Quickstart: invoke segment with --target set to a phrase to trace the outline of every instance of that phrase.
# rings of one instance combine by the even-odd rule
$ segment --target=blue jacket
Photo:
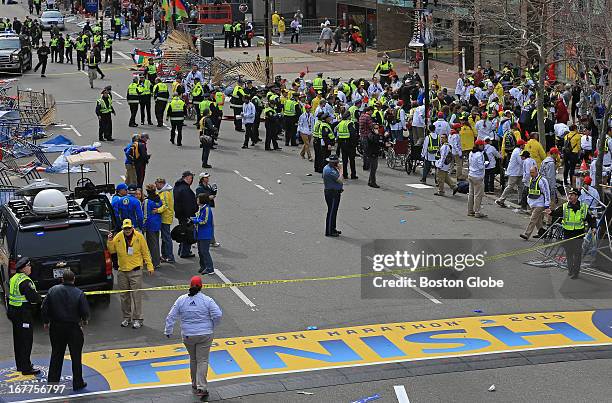
[[[130,141],[124,149],[125,161],[125,163],[126,165],[134,163],[133,158],[131,153],[131,149],[133,144],[133,141]]]
[[[193,219],[195,236],[196,240],[211,240],[213,237],[213,228],[214,228],[212,207],[211,209],[208,205],[204,205],[200,207],[195,218]]]
[[[161,230],[162,219],[160,213],[153,213],[153,210],[162,207],[162,202],[160,198],[157,202],[148,198],[144,202],[143,210],[144,218],[144,225],[143,229],[146,231],[157,232]]]
[[[118,219],[119,224],[120,226],[124,219],[131,219],[134,227],[142,230],[143,226],[143,215],[142,208],[140,203],[133,195],[127,195],[116,199],[112,204],[114,211],[115,215]]]

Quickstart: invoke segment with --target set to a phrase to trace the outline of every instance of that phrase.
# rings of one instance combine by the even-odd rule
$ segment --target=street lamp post
[[[266,85],[269,85],[271,81],[270,72],[270,31],[269,27],[270,21],[269,13],[270,9],[270,5],[269,0],[264,0],[265,4],[264,19],[265,19],[264,26],[265,49],[266,61],[265,74],[266,72]]]

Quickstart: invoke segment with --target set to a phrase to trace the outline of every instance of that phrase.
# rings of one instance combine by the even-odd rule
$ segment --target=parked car
[[[14,33],[0,33],[0,72],[16,72],[22,74],[26,71],[32,69],[32,55],[30,42],[27,37],[18,35]]]
[[[57,26],[58,29],[63,30],[65,29],[64,20],[64,16],[60,11],[54,10],[47,10],[42,13],[40,18],[41,26],[43,30],[50,30],[53,26]]]

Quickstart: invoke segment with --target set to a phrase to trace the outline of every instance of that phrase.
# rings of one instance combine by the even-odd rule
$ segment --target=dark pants
[[[356,177],[356,170],[355,161],[356,151],[355,147],[350,139],[339,139],[338,150],[338,154],[342,154],[342,161],[344,170],[343,173],[344,178],[348,178],[348,168],[347,161],[350,165],[351,177],[354,178]]]
[[[484,186],[484,191],[487,192],[494,192],[495,172],[495,168],[491,169],[486,169],[485,171]]]
[[[174,143],[175,136],[175,132],[176,134],[177,145],[181,146],[182,144],[182,132],[183,120],[171,120],[171,142]]]
[[[49,330],[49,335],[52,349],[49,367],[48,382],[52,383],[56,383],[60,381],[66,346],[68,346],[72,365],[73,388],[79,388],[84,384],[81,361],[84,339],[82,331],[78,323],[51,323]]]
[[[136,163],[134,165],[136,173],[137,187],[141,189],[145,189],[143,187],[146,169],[146,164],[142,163]]]
[[[144,126],[145,120],[145,111],[146,113],[147,123],[151,125],[152,125],[151,116],[151,97],[149,96],[142,96],[141,94],[140,104],[140,108],[141,124],[143,124]]]
[[[245,123],[245,135],[244,140],[243,147],[248,147],[248,143],[250,139],[252,145],[256,145],[254,144],[258,141],[254,133],[254,124],[252,123]]]
[[[233,34],[228,32],[226,32],[224,36],[224,47],[227,48],[229,43],[229,48],[233,48],[234,47],[233,42]]]
[[[578,160],[578,153],[565,153],[564,158],[564,172],[563,170],[564,183],[568,184],[568,176],[571,182],[571,177],[575,176],[575,170],[576,164]]]
[[[365,171],[369,170],[369,159],[366,154],[362,156],[363,164],[363,170]],[[361,143],[363,152],[365,153],[367,149],[367,139],[365,138],[360,138],[360,140],[359,140]]]
[[[36,14],[40,14],[41,10],[41,3],[35,3],[34,5],[36,9]]]
[[[315,156],[314,159],[314,171],[319,173],[323,173],[323,168],[325,164],[324,150],[324,146],[321,145],[321,138],[313,137],[313,147]]]
[[[197,242],[199,262],[200,267],[199,271],[200,273],[207,272],[209,273],[214,272],[214,267],[212,259],[210,252],[210,246],[211,240],[198,240]]]
[[[128,102],[130,109],[130,115],[129,126],[134,126],[136,125],[136,121],[135,121],[138,110],[139,103],[137,102]]]
[[[51,52],[51,56],[52,62],[58,62],[59,60],[59,56],[58,47],[56,46],[52,47],[50,47]]]
[[[115,26],[115,28],[113,36],[113,40],[121,40],[121,26]]]
[[[578,238],[567,241],[563,244],[566,254],[566,260],[568,271],[569,276],[578,276],[581,267],[582,253],[582,249],[583,237]],[[576,234],[566,234],[566,239],[576,236]]]
[[[276,123],[269,123],[266,119],[265,126],[266,131],[265,142],[265,148],[266,150],[270,150],[270,146],[272,143],[273,148],[276,149],[280,147],[278,147],[277,136],[277,127]]]
[[[23,328],[24,322],[16,318],[11,320],[13,328],[13,336],[14,352],[17,371],[27,371],[32,368],[32,364],[30,360],[31,350],[32,352],[33,336],[33,324],[29,323],[27,328]]]
[[[73,55],[72,48],[67,48],[65,49],[65,53],[66,63],[68,63],[68,62],[72,64],[73,64]]]
[[[191,244],[187,243],[179,243],[178,252],[179,256],[184,258],[190,255],[191,255]],[[179,219],[179,224],[184,226],[187,221],[187,219],[181,219],[183,218]],[[181,123],[183,122],[179,121],[177,122]]]
[[[383,88],[387,85],[390,85],[391,83],[391,79],[389,75],[385,76],[382,76],[381,74],[379,81]]]
[[[99,139],[100,141],[104,140],[108,140],[112,139],[112,118],[110,113],[106,114],[101,114],[99,121]]]
[[[341,190],[325,189],[324,193],[325,199],[327,206],[326,225],[325,230],[325,235],[330,235],[336,232],[336,219],[341,197]]]
[[[369,172],[370,170],[368,185],[372,185],[376,184],[376,173],[378,165],[378,156],[372,157],[374,156],[368,156],[369,164]]]
[[[294,42],[294,38],[295,36],[295,43],[299,43],[299,33],[297,32],[293,32],[290,39],[291,43],[293,43]]]
[[[333,50],[335,53],[336,49],[338,52],[341,52],[341,40],[334,39],[334,43],[335,41]]]
[[[77,53],[77,66],[79,70],[81,69],[85,69],[86,61],[86,52],[77,50],[76,55]]]
[[[431,170],[433,163],[433,162],[426,159],[425,157],[424,162],[422,174],[422,181],[426,181],[427,178]]]
[[[234,122],[235,130],[240,131],[242,131],[242,119],[237,117],[242,113],[242,107],[230,107],[233,111],[234,117]]]
[[[202,167],[205,167],[203,166],[208,165],[208,161],[211,148],[208,145],[204,145],[202,148]]]
[[[40,66],[41,68],[41,75],[44,75],[46,71],[47,62],[47,58],[45,57],[46,58],[39,59],[39,61],[37,65],[36,65],[34,69],[35,73],[37,71]]]
[[[104,74],[101,70],[99,66],[100,65],[96,65],[96,69],[99,74],[100,74],[102,80],[105,76]]]
[[[163,126],[163,117],[165,109],[167,105],[167,101],[162,101],[159,100],[155,101],[155,114],[157,122],[157,126],[159,127]]]
[[[241,47],[243,46],[242,39],[242,35],[240,34],[234,34],[235,44],[236,47]]]
[[[111,63],[112,65],[112,47],[110,48],[106,48],[105,51],[105,56],[104,63]]]
[[[296,135],[297,131],[297,127],[298,117],[296,116],[285,116],[285,145],[288,146],[291,142],[291,146],[297,146]]]
[[[173,248],[173,244],[171,236],[171,224],[166,224],[162,223],[161,228],[161,257],[174,262]]]

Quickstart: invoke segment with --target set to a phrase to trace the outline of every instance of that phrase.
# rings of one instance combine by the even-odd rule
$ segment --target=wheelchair
[[[406,167],[412,166],[411,149],[411,142],[408,138],[404,140],[396,140],[392,142],[390,146],[386,148],[385,154],[386,162],[388,167],[392,169],[402,168],[409,169]]]

